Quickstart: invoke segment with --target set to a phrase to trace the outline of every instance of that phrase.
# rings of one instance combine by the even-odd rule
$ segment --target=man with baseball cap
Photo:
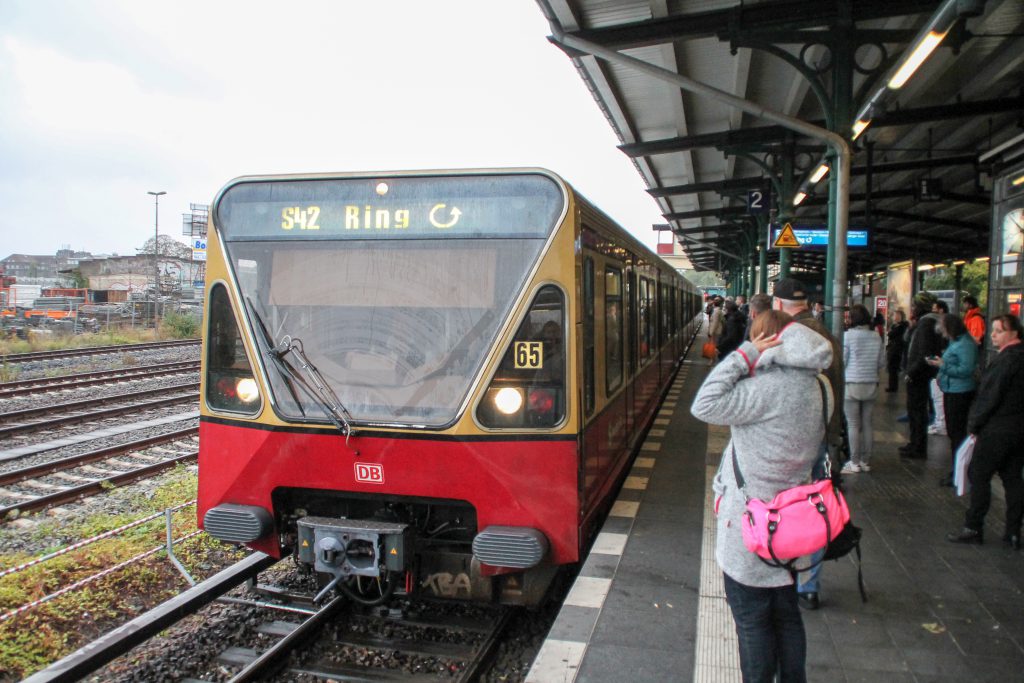
[[[840,452],[843,446],[843,413],[842,409],[845,387],[843,360],[843,351],[838,342],[831,334],[822,321],[817,320],[809,309],[807,290],[802,282],[794,278],[782,278],[775,283],[774,291],[773,308],[792,315],[795,321],[812,329],[830,342],[833,356],[832,364],[823,371],[832,388],[834,408],[826,431],[829,455]],[[816,567],[808,572],[802,577],[797,589],[800,606],[806,609],[816,609],[819,605],[819,577],[822,566],[820,562]],[[815,467],[812,475],[817,479],[823,478],[825,474],[823,465],[820,461]],[[817,552],[811,559],[816,562],[821,558]]]

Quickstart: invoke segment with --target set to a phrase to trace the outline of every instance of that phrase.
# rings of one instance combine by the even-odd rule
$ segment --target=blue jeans
[[[744,683],[771,683],[778,674],[778,683],[806,683],[805,661],[806,657],[806,639],[795,589],[793,585],[776,588],[761,588],[742,585],[724,573],[726,597],[734,618],[738,638],[741,670]]]

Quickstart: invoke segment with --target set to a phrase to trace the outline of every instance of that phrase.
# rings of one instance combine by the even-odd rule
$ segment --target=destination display
[[[551,179],[542,175],[520,174],[515,175],[404,177],[244,181],[228,188],[214,207],[216,225],[226,241],[278,240],[512,237],[546,237],[562,212],[564,200],[560,187]]]
[[[790,223],[792,230],[801,249],[826,249],[828,245],[828,228],[820,224],[808,224]],[[852,229],[847,230],[847,248],[869,248],[869,234],[867,229]],[[775,244],[783,228],[778,225],[772,225],[771,232],[771,244]]]

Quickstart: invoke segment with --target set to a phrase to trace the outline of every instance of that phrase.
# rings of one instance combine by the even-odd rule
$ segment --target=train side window
[[[595,407],[595,358],[594,321],[594,263],[592,257],[585,257],[583,267],[584,340],[583,345],[584,377],[583,395],[584,411],[586,415],[591,415]]]
[[[605,272],[605,308],[606,396],[610,394],[621,385],[623,376],[623,344],[622,293],[622,274],[620,269],[608,267]]]
[[[639,355],[641,359],[647,359],[652,355],[655,343],[655,331],[656,319],[654,282],[647,277],[641,277],[639,283]]]
[[[217,283],[211,290],[209,304],[209,319],[207,335],[206,400],[210,409],[245,414],[254,414],[260,410],[260,392],[244,347],[238,325],[234,315],[226,288]]]

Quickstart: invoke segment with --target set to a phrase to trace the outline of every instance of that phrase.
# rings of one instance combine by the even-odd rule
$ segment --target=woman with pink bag
[[[822,416],[822,395],[816,375],[833,361],[830,342],[807,326],[791,323],[791,317],[779,310],[759,314],[752,325],[749,340],[723,359],[709,374],[691,406],[692,414],[706,423],[729,426],[732,434],[713,484],[716,497],[717,527],[716,559],[723,572],[727,600],[733,615],[739,641],[741,671],[745,683],[771,681],[776,675],[781,683],[802,683],[805,679],[806,641],[793,577],[787,569],[771,566],[746,548],[741,529],[746,509],[746,497],[771,500],[782,491],[808,482],[813,465],[821,458],[825,424],[808,416]],[[743,492],[739,490],[732,461],[733,453],[745,479]],[[829,394],[826,415],[835,401]]]

